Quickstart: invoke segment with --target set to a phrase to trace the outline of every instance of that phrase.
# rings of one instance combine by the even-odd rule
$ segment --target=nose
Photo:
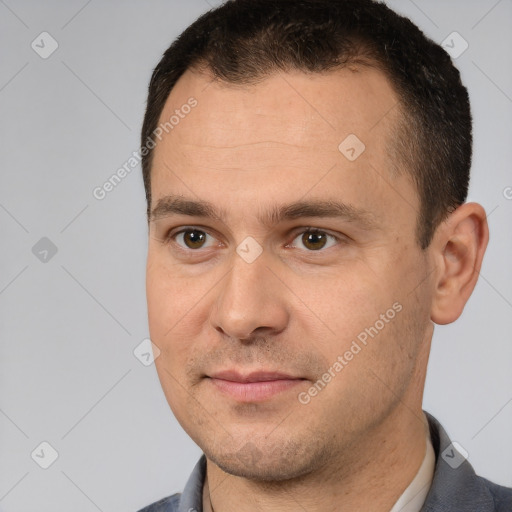
[[[283,284],[282,280],[276,276],[276,272],[269,267],[265,251],[255,261],[248,263],[238,255],[234,253],[232,269],[216,288],[217,292],[210,317],[211,324],[219,332],[230,338],[241,340],[249,339],[255,336],[269,336],[278,334],[284,330],[289,320],[289,313],[286,302],[287,289]]]

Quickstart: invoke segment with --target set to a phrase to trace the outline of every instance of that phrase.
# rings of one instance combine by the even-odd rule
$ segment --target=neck
[[[229,475],[208,459],[203,499],[203,511],[208,512],[256,512],[270,510],[282,512],[295,512],[299,508],[313,512],[334,510],[338,512],[368,510],[368,503],[372,504],[371,509],[376,512],[388,512],[416,475],[426,453],[426,439],[428,424],[420,408],[414,412],[401,402],[384,422],[367,434],[363,443],[351,451],[350,456],[344,454],[333,464],[327,465],[318,471],[296,479],[275,483],[256,481]]]

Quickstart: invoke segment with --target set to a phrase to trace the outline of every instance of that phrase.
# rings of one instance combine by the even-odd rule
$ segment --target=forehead
[[[332,150],[332,142],[352,132],[369,142],[373,131],[381,136],[394,115],[392,111],[398,102],[397,96],[383,73],[366,65],[322,73],[306,74],[299,71],[275,73],[255,84],[233,84],[215,80],[209,74],[186,71],[178,81],[168,98],[160,117],[160,123],[164,123],[193,96],[198,102],[191,115],[192,121],[180,123],[179,130],[177,125],[168,135],[177,143],[220,146],[230,141],[239,145],[263,141],[270,136],[278,142],[318,146],[319,141],[324,140],[323,148]],[[196,126],[209,127],[208,131],[198,131]]]
[[[397,200],[396,187],[411,187],[408,181],[393,176],[389,148],[392,139],[390,132],[398,114],[398,98],[385,76],[378,70],[366,66],[320,74],[307,74],[300,72],[275,73],[256,84],[228,84],[214,80],[207,74],[187,71],[175,85],[160,116],[161,126],[174,116],[172,129],[165,130],[155,149],[152,170],[152,205],[162,196],[176,192],[216,202],[223,200],[247,206],[258,199],[274,197],[277,202],[286,195],[298,199],[314,189],[315,195],[339,193],[350,204],[362,202],[365,209],[377,200],[384,210]],[[191,109],[183,108],[191,98],[198,103]]]

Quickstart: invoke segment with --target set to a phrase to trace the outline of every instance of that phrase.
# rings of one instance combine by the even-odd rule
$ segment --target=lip
[[[228,370],[215,373],[209,376],[209,379],[218,391],[240,402],[259,402],[267,400],[272,397],[295,387],[306,379],[300,378],[279,372],[267,371],[258,371],[243,375],[236,371],[232,370]]]
[[[300,380],[301,378],[280,372],[272,371],[264,371],[262,370],[249,373],[244,375],[234,370],[226,370],[218,372],[209,375],[210,378],[220,379],[228,381],[243,383],[263,382],[281,380]]]

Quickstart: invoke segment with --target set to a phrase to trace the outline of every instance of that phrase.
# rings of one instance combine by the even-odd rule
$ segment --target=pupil
[[[204,242],[205,237],[204,233],[195,230],[191,230],[191,231],[186,232],[184,238],[187,245],[192,248],[196,248],[201,246],[202,242]]]
[[[313,233],[309,232],[311,233],[304,233],[303,238],[303,243],[307,246],[309,245],[308,244],[312,243],[314,247],[312,248],[315,250],[320,249],[325,246],[326,240],[326,235],[317,233]],[[321,244],[322,245],[314,245],[319,242],[320,240]]]

